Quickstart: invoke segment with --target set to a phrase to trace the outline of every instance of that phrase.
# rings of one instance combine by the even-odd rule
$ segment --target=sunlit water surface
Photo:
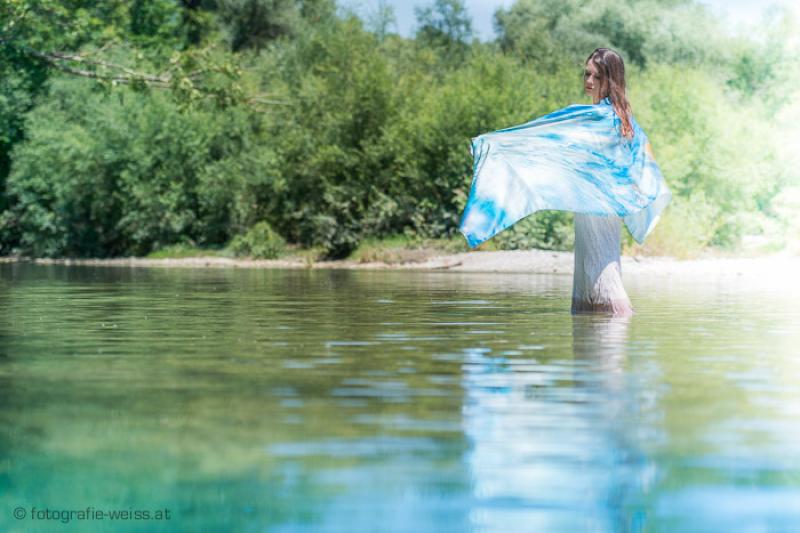
[[[0,273],[0,531],[121,530],[278,531],[800,531],[800,315],[797,286],[660,278],[625,279],[638,314],[629,320],[569,315],[570,276],[441,272],[106,268],[3,264]],[[90,508],[96,511],[169,509],[170,519],[90,519],[62,513]],[[31,518],[32,507],[62,512],[59,519]]]

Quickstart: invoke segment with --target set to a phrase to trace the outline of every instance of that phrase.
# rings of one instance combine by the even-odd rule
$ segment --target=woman
[[[636,241],[642,243],[653,228],[671,196],[653,156],[647,137],[634,119],[626,97],[623,60],[615,51],[599,47],[586,59],[583,88],[592,97],[593,105],[571,105],[524,124],[473,137],[471,147],[474,160],[472,185],[459,229],[473,248],[528,215],[543,209],[575,211],[575,263],[572,312],[608,312],[615,315],[628,315],[632,313],[630,301],[622,285],[620,272],[620,218],[624,221]]]

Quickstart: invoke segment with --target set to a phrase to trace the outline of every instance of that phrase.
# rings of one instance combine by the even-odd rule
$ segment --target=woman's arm
[[[645,146],[645,150],[648,156],[654,161],[655,161],[655,157],[650,142],[648,141]]]

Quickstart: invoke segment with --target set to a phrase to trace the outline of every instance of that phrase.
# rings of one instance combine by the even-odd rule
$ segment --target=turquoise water
[[[640,531],[800,531],[800,290],[795,286],[645,277],[625,279],[637,314],[629,319],[569,315],[570,276],[390,271],[118,268],[1,264],[0,283],[0,530],[7,531]],[[79,517],[88,508],[94,513],[140,512],[139,519]],[[169,519],[141,518],[159,511],[169,511]]]

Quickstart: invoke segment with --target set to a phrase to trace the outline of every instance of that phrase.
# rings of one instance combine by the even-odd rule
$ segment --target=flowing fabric
[[[621,217],[636,241],[642,243],[655,226],[663,209],[670,202],[671,194],[655,161],[646,150],[647,136],[631,116],[634,138],[626,139],[620,133],[621,123],[608,97],[593,105],[570,105],[524,124],[484,134],[472,139],[473,172],[472,185],[459,228],[472,249],[525,217],[540,210],[560,210],[595,215]]]

